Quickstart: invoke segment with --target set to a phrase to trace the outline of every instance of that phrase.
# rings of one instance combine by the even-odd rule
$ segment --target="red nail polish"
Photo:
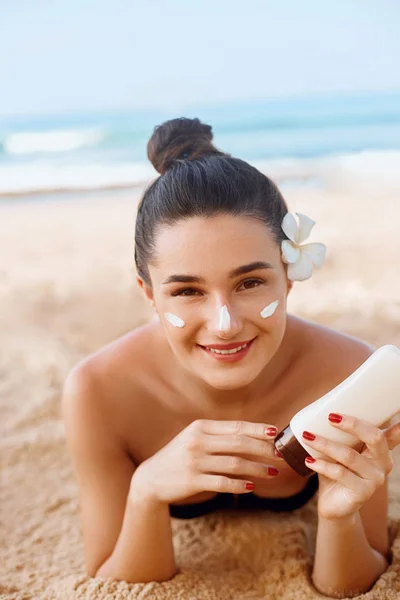
[[[342,416],[338,414],[334,413],[330,413],[328,417],[329,420],[334,423],[340,423],[342,420]]]
[[[245,486],[246,490],[254,490],[255,486],[255,484],[250,482],[246,482]]]
[[[304,438],[311,441],[315,440],[315,435],[307,431],[303,431],[302,435],[303,435]]]
[[[311,464],[316,462],[316,460],[314,458],[310,457],[306,457],[305,460],[306,463],[310,463]]]
[[[273,437],[275,436],[277,432],[277,428],[275,427],[269,427],[265,429],[266,436],[267,435]]]
[[[268,474],[272,476],[275,476],[279,474],[279,470],[274,467],[270,467],[272,466],[268,467]]]
[[[275,456],[279,458],[283,458],[282,454],[276,449],[275,450]]]

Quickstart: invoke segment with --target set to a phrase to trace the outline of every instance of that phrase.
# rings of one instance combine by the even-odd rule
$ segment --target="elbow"
[[[370,590],[370,585],[368,589],[363,588],[357,589],[342,588],[330,587],[322,586],[313,581],[313,585],[316,591],[321,594],[328,598],[341,599],[346,599],[356,597]]]
[[[373,584],[367,588],[363,587],[355,588],[357,587],[348,587],[330,586],[322,585],[313,579],[312,582],[314,587],[317,592],[329,598],[340,599],[351,598],[359,596],[369,591]]]
[[[85,569],[86,575],[87,575],[92,578],[99,576],[97,571],[93,569],[87,569],[87,568]]]
[[[101,564],[97,567],[87,568],[86,571],[89,576],[94,578],[99,577],[112,577],[112,575],[107,571],[107,567],[106,562],[108,561],[103,561],[105,562]]]
[[[311,577],[314,588],[320,593],[330,598],[340,599],[357,597],[370,591],[374,586],[383,573],[387,570],[389,564],[385,556],[375,551],[379,564],[378,570],[374,578],[367,583],[363,584],[359,582],[354,585],[333,585],[327,586],[320,582],[313,576]]]
[[[109,577],[117,581],[122,581],[129,584],[134,584],[141,583],[139,584],[156,583],[163,583],[169,581],[175,577],[178,573],[178,571],[169,576],[165,577],[144,577],[138,578],[129,576],[125,576],[102,572],[101,567],[92,577],[101,577],[105,578]]]
[[[167,572],[164,574],[144,574],[140,575],[139,573],[133,575],[132,573],[128,574],[124,574],[123,572],[118,572],[109,565],[106,561],[97,568],[86,569],[86,573],[91,577],[101,577],[105,578],[109,577],[115,580],[123,581],[129,584],[133,584],[140,583],[144,584],[152,582],[162,583],[173,579],[180,571],[175,567],[174,572]]]
[[[100,561],[96,561],[86,562],[86,566],[85,570],[87,575],[92,578],[99,577],[105,577],[110,576],[106,572],[106,565],[110,555],[105,558],[105,559]]]
[[[92,578],[94,578],[100,576],[99,572],[101,569],[101,564],[100,567],[97,568],[93,567],[86,567],[85,571],[88,576]]]

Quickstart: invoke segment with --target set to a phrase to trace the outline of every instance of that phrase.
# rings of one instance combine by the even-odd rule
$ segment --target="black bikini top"
[[[252,493],[240,494],[236,495],[229,493],[220,493],[208,500],[203,502],[184,505],[169,505],[170,516],[182,519],[188,519],[202,516],[217,510],[226,509],[232,509],[249,510],[254,509],[276,511],[291,511],[301,507],[313,497],[318,488],[318,474],[316,473],[309,477],[305,487],[298,493],[292,496],[283,498],[262,498]]]

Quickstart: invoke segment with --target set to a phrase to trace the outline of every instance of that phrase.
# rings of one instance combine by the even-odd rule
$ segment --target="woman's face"
[[[223,215],[210,218],[191,218],[160,229],[156,237],[156,256],[149,266],[152,288],[148,287],[138,278],[148,297],[154,304],[172,350],[182,366],[215,388],[222,390],[236,389],[248,385],[257,377],[279,348],[285,331],[287,294],[290,288],[280,250],[267,226],[261,222],[250,218]],[[236,354],[222,355],[210,351],[207,347],[233,344],[251,342],[245,349]],[[275,301],[280,302],[271,316],[264,318],[259,314],[264,308]],[[169,313],[184,321],[184,327],[175,327],[165,318],[165,313]],[[234,273],[241,267],[241,272]]]

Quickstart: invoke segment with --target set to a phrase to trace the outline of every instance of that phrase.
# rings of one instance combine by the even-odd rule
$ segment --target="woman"
[[[374,349],[361,341],[286,313],[286,300],[294,282],[309,278],[313,265],[321,266],[325,249],[322,244],[301,245],[315,222],[301,214],[299,227],[276,186],[254,167],[214,148],[211,127],[195,119],[173,119],[156,128],[148,144],[148,157],[161,176],[148,187],[140,203],[136,224],[135,253],[137,280],[158,316],[154,322],[128,333],[80,362],[69,375],[64,388],[63,411],[69,446],[80,487],[81,514],[87,573],[92,576],[108,576],[132,582],[165,581],[176,575],[170,518],[193,518],[221,508],[293,510],[308,501],[318,488],[318,531],[313,576],[314,585],[324,593],[334,594],[367,591],[388,566],[389,548],[387,520],[387,476],[393,465],[390,451],[398,442],[398,425],[383,432],[362,420],[334,417],[332,425],[354,434],[366,450],[349,449],[318,437],[308,443],[337,462],[318,460],[308,465],[313,475],[307,479],[299,476],[275,453],[273,440],[295,413],[340,383],[368,358]]]

